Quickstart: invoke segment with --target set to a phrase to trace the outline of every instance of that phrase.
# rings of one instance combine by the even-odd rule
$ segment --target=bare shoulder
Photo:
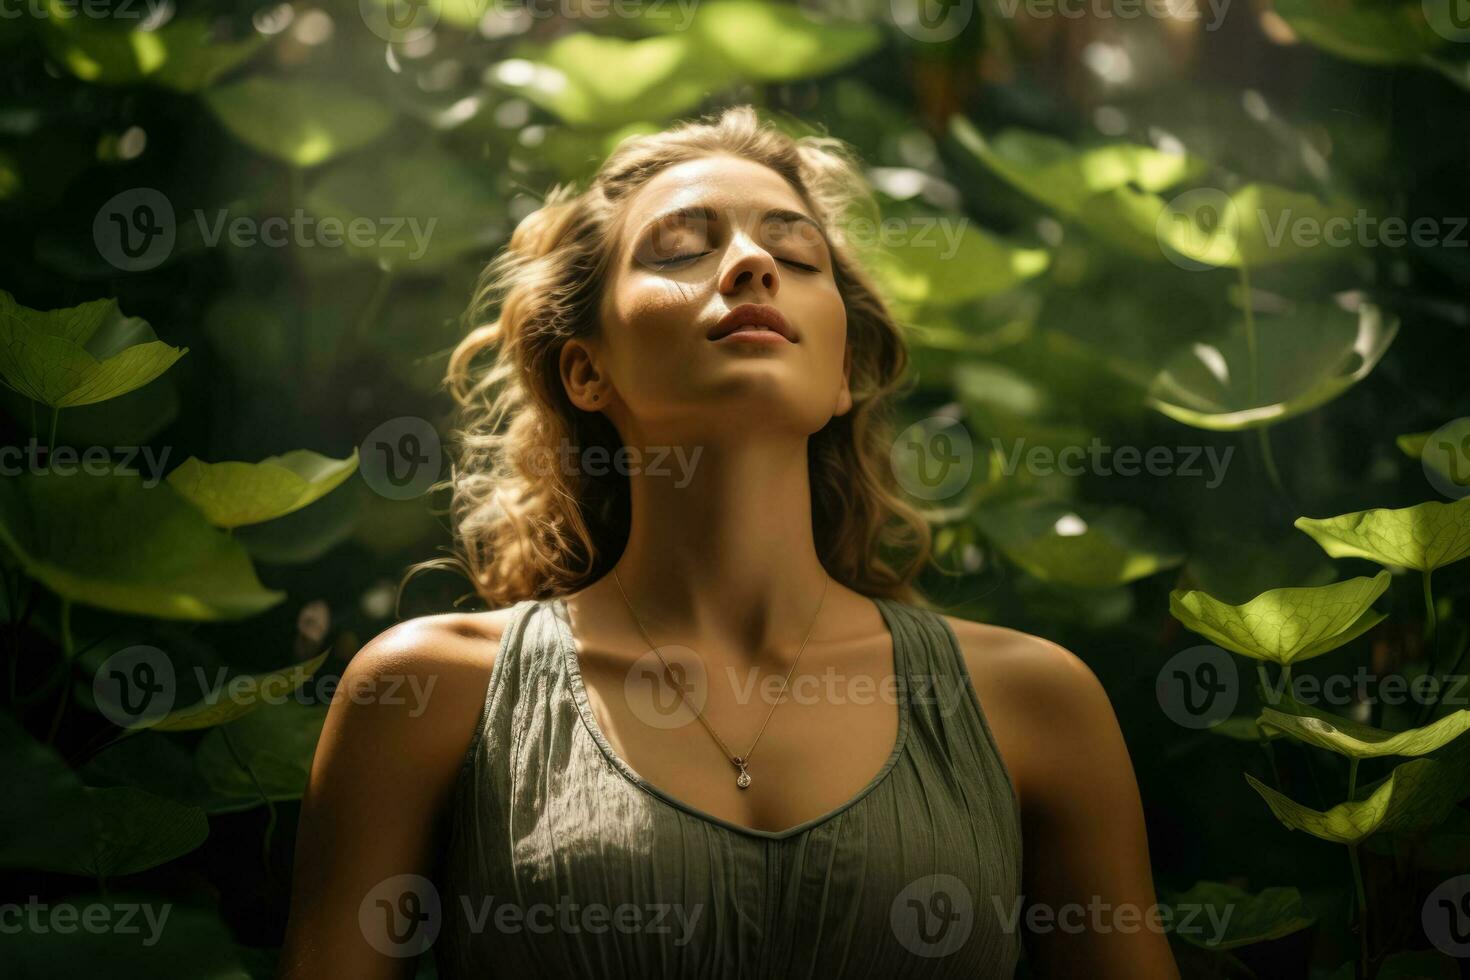
[[[510,608],[488,612],[440,614],[408,620],[391,627],[363,646],[344,669],[339,687],[342,696],[334,698],[324,736],[360,739],[363,745],[393,746],[394,750],[426,762],[436,759],[453,760],[467,746],[482,707],[503,633],[509,625]]]
[[[954,633],[987,720],[1023,802],[1040,803],[1057,768],[1083,756],[1079,749],[1093,739],[1115,737],[1118,724],[1105,690],[1093,671],[1077,655],[1051,640],[1011,628],[944,616]]]

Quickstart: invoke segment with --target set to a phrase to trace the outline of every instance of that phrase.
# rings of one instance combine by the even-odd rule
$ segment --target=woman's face
[[[689,437],[736,421],[746,435],[754,430],[809,435],[852,407],[847,382],[846,311],[833,277],[832,259],[825,237],[799,195],[776,173],[763,165],[728,155],[715,155],[669,167],[640,188],[626,204],[602,300],[600,336],[567,343],[562,366],[574,401],[583,409],[606,410],[626,438],[661,435]],[[771,329],[754,335],[732,332],[717,340],[710,336],[761,318]]]

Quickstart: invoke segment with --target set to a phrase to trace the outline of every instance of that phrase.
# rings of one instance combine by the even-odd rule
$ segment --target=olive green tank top
[[[522,600],[514,606],[491,673],[480,724],[464,759],[447,816],[447,847],[434,879],[442,909],[434,954],[439,975],[447,980],[560,980],[772,978],[1012,978],[1022,955],[1019,927],[1022,843],[1019,804],[951,629],[939,614],[894,600],[875,598],[891,633],[899,695],[899,730],[891,756],[866,787],[835,809],[782,832],[755,831],[708,814],[648,784],[612,750],[590,708],[563,599]]]

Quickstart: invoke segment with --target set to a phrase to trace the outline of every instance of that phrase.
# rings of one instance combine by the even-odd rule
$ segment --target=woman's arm
[[[1034,976],[1048,980],[1085,976],[1099,980],[1180,980],[1156,902],[1139,791],[1129,756],[1107,694],[1091,670],[1074,654],[1047,640],[1004,628],[968,624],[956,630],[982,704],[1022,801],[1025,905],[1020,925],[1027,934]]]
[[[334,976],[373,980],[412,976],[415,959],[407,954],[415,897],[403,893],[412,880],[392,881],[397,876],[429,876],[441,843],[434,834],[481,713],[506,609],[496,613],[426,617],[394,626],[361,649],[344,671],[318,743],[302,807],[296,843],[289,920],[277,974],[283,980],[303,980]]]

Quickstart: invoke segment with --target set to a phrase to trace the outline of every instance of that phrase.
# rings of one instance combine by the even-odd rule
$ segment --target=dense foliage
[[[296,806],[337,674],[361,643],[399,617],[446,609],[467,587],[443,574],[416,579],[397,604],[402,569],[448,543],[439,479],[449,406],[440,384],[477,271],[552,183],[582,179],[621,137],[747,100],[793,132],[831,132],[860,150],[882,209],[845,223],[910,332],[917,376],[893,454],[902,484],[933,516],[939,557],[922,586],[955,614],[1036,631],[1079,653],[1109,688],[1145,794],[1156,882],[1165,903],[1231,912],[1224,930],[1173,936],[1186,977],[1452,977],[1470,949],[1469,689],[1470,409],[1466,404],[1470,30],[1453,1],[1280,0],[1243,3],[876,2],[791,6],[757,0],[526,4],[458,0],[190,5],[26,0],[0,9],[0,215],[7,259],[0,280],[0,525],[6,670],[0,685],[0,858],[5,902],[103,912],[100,928],[62,929],[50,911],[0,938],[0,956],[23,976],[269,976],[284,924]],[[110,918],[128,902],[168,916],[157,928]]]

